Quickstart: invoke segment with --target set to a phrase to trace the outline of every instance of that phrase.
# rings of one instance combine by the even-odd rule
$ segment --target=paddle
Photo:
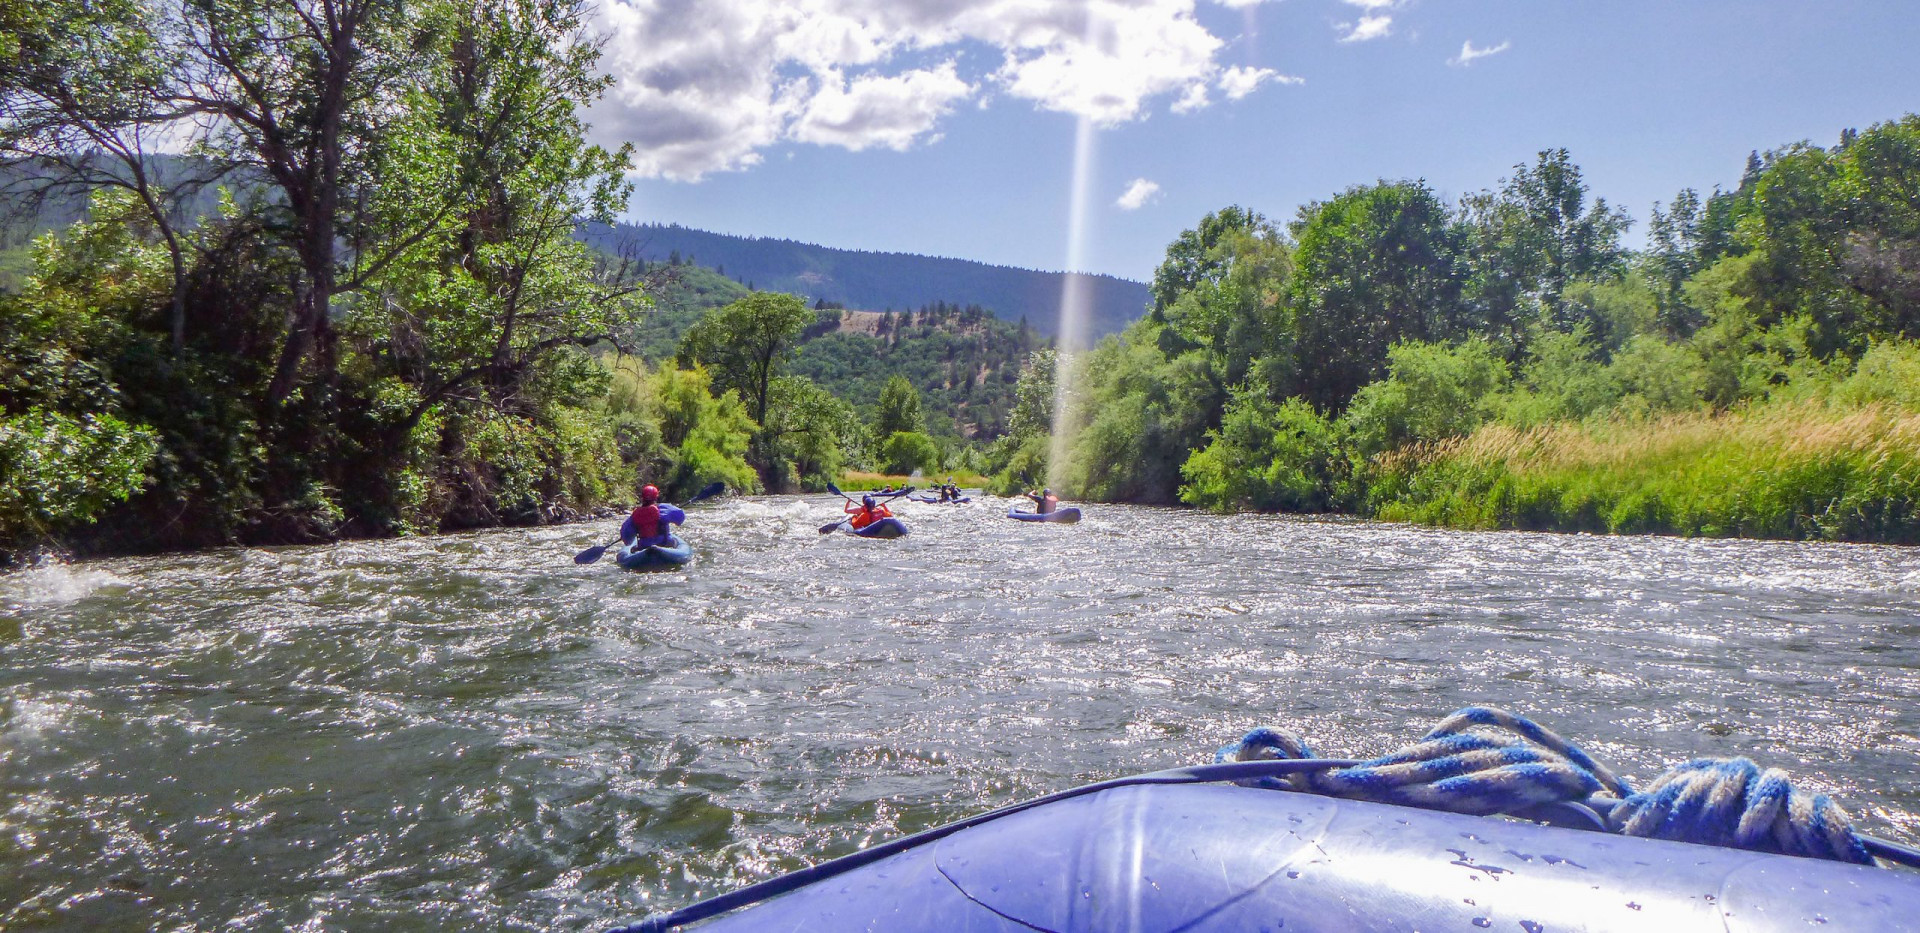
[[[848,522],[851,517],[847,517],[823,525],[817,530],[821,534],[829,534]],[[909,485],[901,490],[878,498],[889,500],[912,493],[915,487]],[[826,488],[833,494],[838,495],[851,502],[852,498],[843,492],[833,483],[829,481]]]
[[[595,563],[602,557],[607,550],[620,543],[619,538],[606,544],[587,548],[575,556],[574,563],[583,565]],[[717,495],[724,491],[726,485],[722,482],[714,482],[705,487],[693,497],[686,502],[690,505]]]

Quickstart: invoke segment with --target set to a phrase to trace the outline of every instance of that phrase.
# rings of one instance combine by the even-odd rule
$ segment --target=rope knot
[[[1748,759],[1698,759],[1669,770],[1647,792],[1635,794],[1629,785],[1564,738],[1522,716],[1486,707],[1469,707],[1447,717],[1415,743],[1390,754],[1352,766],[1242,782],[1254,786],[1479,815],[1512,814],[1554,803],[1584,804],[1604,814],[1611,830],[1626,834],[1868,864],[1874,863],[1843,809],[1824,796],[1795,790],[1784,771],[1760,768]],[[1217,762],[1313,758],[1313,753],[1299,734],[1261,727],[1215,753]]]
[[[1794,788],[1784,770],[1762,769],[1747,758],[1700,758],[1673,767],[1644,792],[1625,796],[1608,817],[1611,826],[1624,834],[1866,864],[1874,863],[1844,810],[1823,794],[1811,794]]]

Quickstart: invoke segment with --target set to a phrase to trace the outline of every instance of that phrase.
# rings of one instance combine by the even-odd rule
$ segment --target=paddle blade
[[[689,504],[707,499],[720,494],[724,492],[725,486],[724,482],[714,482],[705,487],[689,500]]]
[[[822,526],[818,529],[820,534],[826,534],[831,533],[845,523],[844,519],[828,523]]]
[[[846,497],[845,495],[833,482],[829,481],[827,484],[828,491],[835,495]]]
[[[591,564],[597,562],[612,545],[608,544],[591,547],[577,554],[573,561],[577,564]]]

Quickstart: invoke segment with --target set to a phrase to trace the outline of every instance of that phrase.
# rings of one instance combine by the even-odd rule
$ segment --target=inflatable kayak
[[[669,535],[670,543],[637,548],[630,545],[623,545],[616,555],[617,562],[623,569],[641,571],[673,569],[688,564],[693,556],[692,546],[676,535]]]
[[[970,497],[962,497],[955,499],[951,499],[943,500],[938,498],[928,497],[909,497],[911,501],[929,504],[963,504],[971,501]]]
[[[1096,933],[1320,933],[1381,930],[1540,933],[1571,931],[1769,931],[1909,929],[1920,912],[1920,876],[1904,871],[1224,784],[1115,782],[1058,795],[913,836],[623,928],[652,933],[717,915],[701,931],[845,930]]]
[[[861,537],[889,539],[902,537],[908,534],[908,527],[896,517],[886,517],[878,520],[856,531],[849,526],[842,526],[847,533]]]
[[[1015,510],[1009,511],[1008,517],[1017,520],[1031,522],[1076,523],[1080,521],[1082,516],[1081,510],[1077,507],[1060,507],[1050,513],[1043,514],[1035,512]]]

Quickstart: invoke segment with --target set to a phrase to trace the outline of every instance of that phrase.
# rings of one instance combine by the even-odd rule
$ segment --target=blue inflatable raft
[[[1920,877],[1904,871],[1224,784],[1154,781],[1168,772],[1068,792],[883,845],[623,929],[655,933],[746,906],[699,928],[713,933],[776,930],[1008,933],[1355,933],[1365,931],[1564,933],[1568,931],[1767,931],[1915,929],[1920,922]]]
[[[1081,509],[1069,506],[1058,508],[1052,512],[1043,514],[1029,511],[1012,510],[1008,511],[1008,517],[1017,520],[1031,522],[1046,522],[1070,524],[1079,522],[1082,517]]]
[[[622,546],[616,555],[616,561],[623,569],[641,571],[670,570],[688,564],[693,556],[692,546],[676,535],[669,535],[670,543],[637,548],[630,544]]]
[[[896,517],[886,517],[873,522],[863,528],[854,531],[849,524],[841,526],[847,533],[862,537],[887,539],[903,537],[909,533],[906,525]]]

